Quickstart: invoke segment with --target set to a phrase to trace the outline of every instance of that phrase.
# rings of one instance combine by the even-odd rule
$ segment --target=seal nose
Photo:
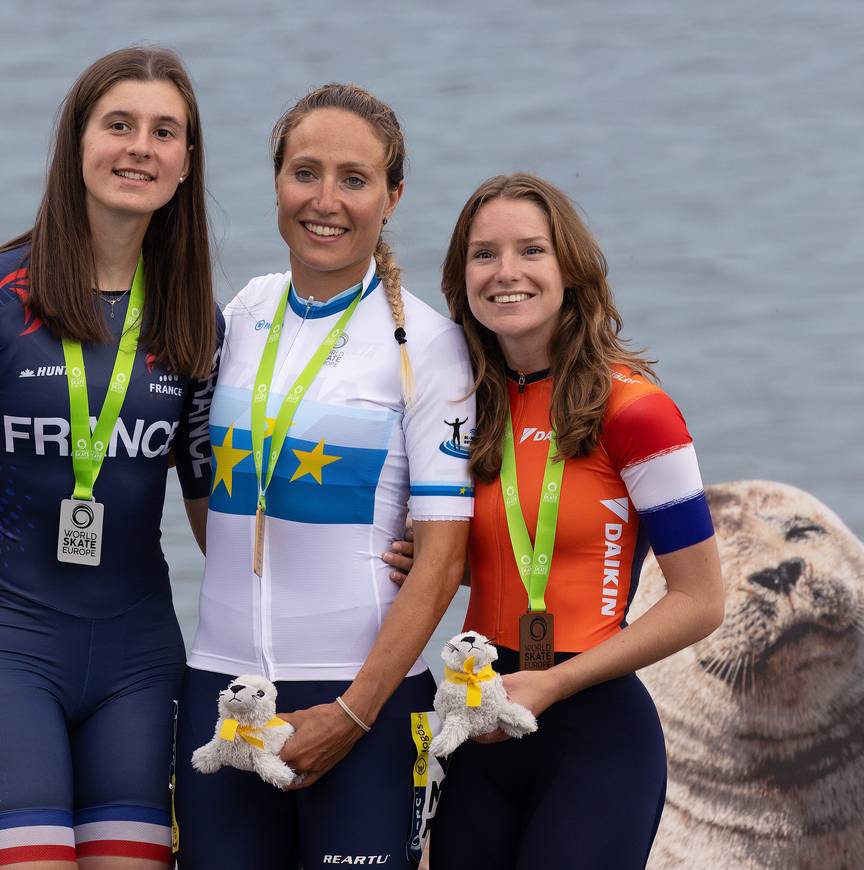
[[[780,563],[776,568],[766,569],[751,574],[748,579],[754,583],[776,592],[787,593],[795,586],[803,573],[804,563],[802,559],[792,559]]]
[[[234,684],[229,687],[232,692],[236,694],[237,693],[241,691],[245,688],[245,686],[240,684]]]

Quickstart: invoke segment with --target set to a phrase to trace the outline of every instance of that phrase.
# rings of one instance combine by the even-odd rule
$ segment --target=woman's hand
[[[509,700],[524,706],[536,717],[545,711],[556,699],[556,686],[552,670],[545,671],[522,671],[502,676],[502,681]],[[510,738],[501,728],[472,739],[479,743],[496,743]]]
[[[410,516],[406,521],[406,529],[404,539],[392,542],[388,551],[382,554],[381,558],[393,568],[389,575],[390,580],[401,586],[413,566],[414,560],[414,541],[413,524]]]
[[[303,777],[301,781],[285,790],[291,790],[307,787],[316,781],[346,756],[364,733],[357,724],[353,722],[337,704],[333,702],[285,714],[276,714],[295,727],[295,732],[285,743],[280,753],[281,760]]]

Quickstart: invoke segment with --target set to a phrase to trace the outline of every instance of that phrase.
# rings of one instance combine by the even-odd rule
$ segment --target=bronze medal
[[[262,577],[263,569],[264,529],[265,525],[265,514],[259,506],[256,511],[254,544],[253,565],[253,571],[258,577]]]
[[[544,670],[554,666],[554,622],[552,613],[540,611],[530,611],[520,616],[519,631],[520,641],[519,648],[520,670]]]

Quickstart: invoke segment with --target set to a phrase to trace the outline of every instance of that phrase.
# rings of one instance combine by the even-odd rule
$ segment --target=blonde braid
[[[393,335],[399,344],[400,356],[400,367],[403,398],[406,406],[412,404],[414,397],[414,384],[413,373],[406,345],[405,319],[404,306],[401,290],[401,270],[396,263],[393,253],[383,237],[379,237],[374,254],[378,273],[380,277],[396,328]]]

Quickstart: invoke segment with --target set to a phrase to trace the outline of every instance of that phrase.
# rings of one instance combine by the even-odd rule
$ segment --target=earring
[[[186,176],[182,175],[179,177],[179,181],[180,183],[184,182]]]
[[[384,217],[382,223],[382,225],[386,225],[388,222],[388,218],[386,217]]]

